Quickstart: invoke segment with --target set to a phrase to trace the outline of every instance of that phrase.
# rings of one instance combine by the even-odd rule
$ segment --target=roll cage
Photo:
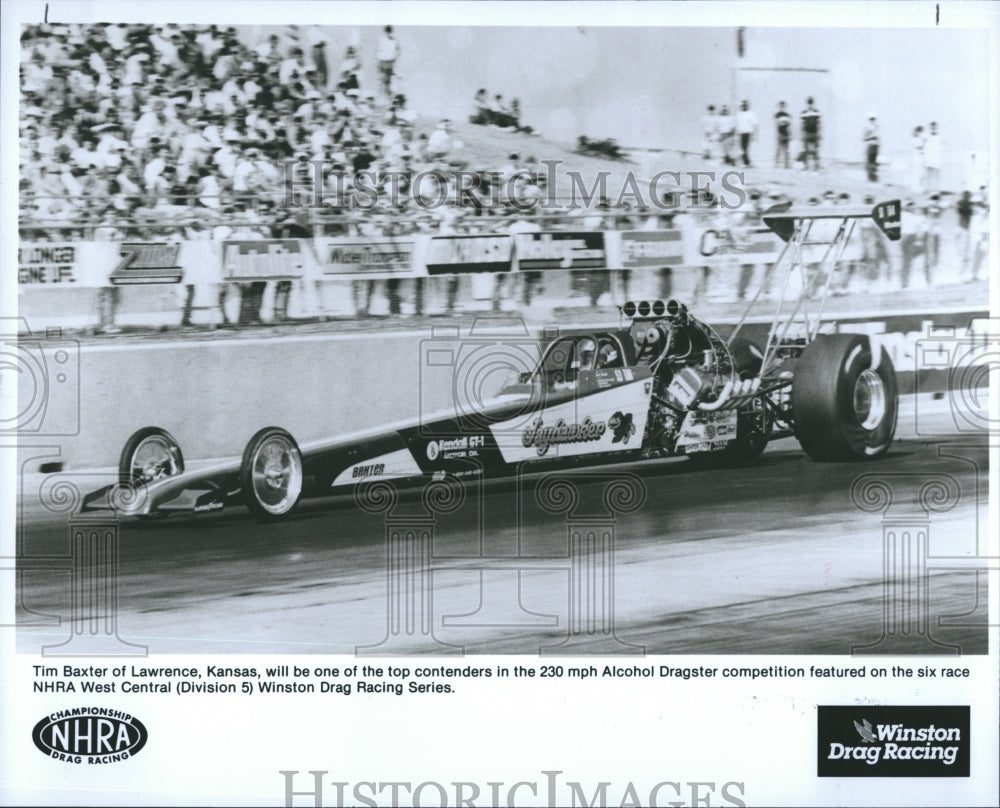
[[[549,344],[535,368],[526,380],[540,381],[544,388],[551,390],[570,389],[595,371],[609,371],[631,367],[634,363],[634,350],[627,332],[594,332],[560,335]]]

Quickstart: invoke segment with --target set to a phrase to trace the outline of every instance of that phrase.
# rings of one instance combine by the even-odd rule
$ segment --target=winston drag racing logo
[[[903,777],[969,777],[969,706],[914,707],[858,706],[820,706],[818,717],[818,777],[896,776]]]
[[[146,727],[137,718],[123,711],[97,707],[64,709],[51,713],[36,724],[32,733],[32,740],[39,750],[54,760],[77,764],[107,764],[126,760],[138,753],[144,746],[148,737]]]

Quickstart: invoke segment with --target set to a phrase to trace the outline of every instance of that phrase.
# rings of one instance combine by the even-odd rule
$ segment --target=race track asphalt
[[[123,640],[147,646],[150,653],[349,653],[434,654],[438,653],[803,654],[986,653],[986,534],[988,441],[985,434],[956,433],[940,405],[929,437],[914,432],[913,399],[901,406],[899,438],[886,458],[864,464],[824,464],[806,459],[793,438],[777,441],[751,469],[700,468],[687,459],[658,461],[568,475],[580,498],[569,511],[555,493],[549,511],[537,504],[539,477],[467,489],[458,509],[423,520],[419,497],[402,497],[391,515],[370,514],[345,499],[305,500],[287,522],[258,524],[241,508],[199,517],[120,522],[117,630]],[[67,557],[68,517],[49,513],[24,499],[20,523],[19,652],[32,653],[69,637],[71,574],[59,564],[31,561]],[[607,508],[607,486],[625,476],[635,483],[643,504],[629,513]],[[430,530],[428,542],[402,545],[426,556],[387,562],[387,533]],[[613,534],[613,555],[570,544],[569,533]],[[886,486],[869,490],[865,511],[852,500],[851,489],[861,474]],[[883,553],[892,532],[908,535],[909,556]],[[891,508],[879,511],[878,490],[892,491]],[[39,615],[63,617],[61,626]]]

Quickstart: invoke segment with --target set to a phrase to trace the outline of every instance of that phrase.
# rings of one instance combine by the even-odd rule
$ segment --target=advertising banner
[[[181,248],[180,243],[125,243],[118,245],[121,259],[109,278],[112,284],[117,285],[162,284],[179,283],[184,275],[178,259]]]
[[[110,269],[115,266],[118,245],[108,242],[46,243],[21,242],[18,251],[18,283],[21,288],[78,287],[97,287],[106,285]]]
[[[621,245],[621,263],[624,268],[660,268],[670,266],[678,266],[684,263],[684,251],[683,232],[679,230],[660,230],[658,231],[624,231],[620,233]]]
[[[296,239],[262,239],[260,240],[228,240],[223,243],[222,265],[223,269],[223,279],[229,281],[256,281],[297,279],[304,276],[307,259],[301,241]]]
[[[606,269],[605,234],[601,232],[556,231],[555,232],[521,233],[515,235],[515,252],[518,267],[520,271],[559,269]]]
[[[691,266],[724,266],[736,264],[775,264],[785,244],[766,226],[706,226],[688,229],[685,235],[684,263]],[[824,222],[825,228],[816,227],[816,240],[821,243],[805,245],[803,249],[803,261],[808,264],[821,262],[827,254],[828,242],[834,236],[834,229],[829,222]],[[862,259],[864,238],[856,231],[847,244],[841,257],[841,261],[855,261]]]
[[[390,277],[410,276],[414,274],[413,258],[416,241],[412,238],[395,239],[391,238],[348,238],[337,237],[315,239],[320,273],[329,279],[335,276],[340,279]]]
[[[766,227],[743,228],[739,227],[709,227],[690,230],[686,244],[685,263],[695,266],[730,264],[737,258],[739,263],[765,264],[775,263],[783,246],[783,242]]]
[[[513,241],[511,236],[506,234],[497,235],[452,235],[432,237],[429,243],[426,262],[427,272],[432,275],[465,272],[509,272],[512,268],[512,255]]]

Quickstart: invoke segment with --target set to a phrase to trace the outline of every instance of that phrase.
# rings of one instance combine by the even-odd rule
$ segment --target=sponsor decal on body
[[[524,417],[495,424],[490,427],[505,462],[514,462],[545,457],[562,457],[609,452],[638,451],[641,442],[633,440],[634,434],[642,435],[645,429],[649,406],[649,387],[644,381],[635,381],[541,409],[525,423]]]
[[[448,459],[474,457],[478,457],[480,450],[484,448],[486,441],[483,435],[473,435],[447,439],[429,440],[426,449],[426,455],[429,461],[434,461],[440,458]]]
[[[687,447],[689,452],[702,450],[703,445],[705,450],[711,449],[717,444],[723,444],[733,440],[737,437],[737,410],[724,410],[713,412],[689,411],[686,415],[681,427],[677,443],[677,447]]]
[[[612,442],[627,444],[636,431],[634,423],[633,415],[629,413],[616,412],[608,421],[608,426],[612,430],[613,434]]]
[[[421,475],[421,470],[408,449],[401,449],[396,451],[362,461],[348,467],[335,478],[331,486],[347,485],[371,479],[389,479]]]
[[[538,455],[543,456],[547,453],[550,446],[554,444],[581,443],[599,440],[605,434],[607,427],[606,422],[593,422],[588,415],[579,424],[573,423],[569,424],[561,417],[553,426],[546,426],[543,419],[539,417],[523,434],[522,441],[525,447],[535,447]]]
[[[357,465],[353,467],[352,474],[352,478],[366,478],[372,476],[380,476],[384,474],[385,470],[385,463],[374,463],[372,464]]]

